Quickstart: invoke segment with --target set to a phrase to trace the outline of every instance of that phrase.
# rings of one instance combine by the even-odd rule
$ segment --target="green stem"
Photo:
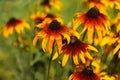
[[[48,68],[47,79],[45,80],[49,80],[50,71],[52,59],[54,51],[54,42],[53,44],[52,51],[49,62]]]

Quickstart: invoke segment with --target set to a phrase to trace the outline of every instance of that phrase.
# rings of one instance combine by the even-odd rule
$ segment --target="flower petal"
[[[59,53],[60,53],[62,46],[62,39],[60,35],[59,34],[55,36],[56,42],[58,47]]]
[[[76,55],[73,55],[73,60],[76,65],[78,65],[79,64],[78,59],[77,53]]]
[[[98,51],[95,47],[88,45],[88,47],[87,48],[96,52],[98,52]]]
[[[49,38],[47,35],[44,39],[43,37],[42,44],[42,48],[45,53],[46,47],[46,45]]]
[[[68,39],[67,40],[67,43],[71,42],[70,41],[70,36],[67,34],[63,34],[64,38]]]
[[[56,60],[54,59],[58,58],[59,55],[58,52],[55,52],[54,57],[53,55],[52,60]]]
[[[87,35],[88,33],[88,40],[90,44],[93,42],[93,38],[94,28],[93,26],[89,26],[88,29],[87,33],[88,31]]]
[[[120,49],[120,44],[118,44],[113,51],[113,55],[114,54]]]
[[[62,61],[62,66],[65,66],[68,60],[69,56],[69,54],[64,54]]]
[[[48,43],[48,48],[50,53],[52,53],[53,47],[54,39],[50,39]]]
[[[41,36],[45,37],[46,35],[44,31],[40,31],[34,38],[33,41],[33,45],[36,46],[37,41]]]
[[[85,53],[85,55],[88,59],[92,60],[93,58],[87,50]]]
[[[87,62],[86,61],[84,57],[84,52],[83,54],[82,50],[80,54],[79,52],[79,56],[82,62],[83,63]]]

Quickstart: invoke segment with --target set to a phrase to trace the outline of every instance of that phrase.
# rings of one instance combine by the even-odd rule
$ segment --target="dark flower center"
[[[78,43],[78,41],[77,37],[73,36],[71,36],[70,39],[70,44],[72,45],[76,43],[77,41]]]
[[[83,69],[82,73],[86,76],[92,76],[94,74],[92,68],[89,66],[87,66],[87,67]]]
[[[49,2],[50,4],[50,0],[44,0],[41,4],[45,6],[46,5],[50,6]]]
[[[56,20],[54,20],[50,23],[49,28],[52,30],[57,30],[61,27],[60,23]]]
[[[44,19],[39,17],[38,17],[34,20],[35,24],[37,24],[42,23]]]
[[[100,2],[100,0],[89,0],[89,2],[93,1],[96,2]]]
[[[16,25],[21,23],[22,21],[15,18],[11,18],[7,23],[6,26],[9,28],[11,26],[15,27]]]
[[[55,18],[55,15],[49,13],[49,15],[48,13],[46,17],[49,18]]]
[[[98,9],[94,7],[95,8],[90,8],[92,9],[88,10],[87,15],[88,18],[97,18],[97,17],[100,13]]]

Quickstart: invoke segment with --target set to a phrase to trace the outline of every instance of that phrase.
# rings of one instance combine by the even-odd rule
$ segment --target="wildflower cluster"
[[[16,37],[19,42],[25,45],[26,49],[29,53],[30,51],[37,53],[31,56],[35,56],[40,53],[45,56],[49,55],[47,64],[47,68],[45,68],[46,65],[45,63],[43,67],[46,69],[44,71],[47,77],[43,79],[50,80],[61,80],[62,78],[59,79],[54,76],[54,77],[51,76],[52,70],[51,66],[54,65],[59,65],[61,69],[66,70],[65,68],[70,68],[68,72],[67,74],[66,72],[67,77],[68,78],[64,80],[119,80],[120,76],[120,69],[118,69],[120,66],[120,13],[120,1],[118,0],[87,0],[79,1],[84,5],[81,5],[81,9],[84,11],[80,10],[76,11],[73,15],[71,20],[67,22],[61,17],[61,14],[55,12],[61,12],[64,7],[64,1],[56,0],[44,0],[39,3],[40,9],[38,10],[30,16],[34,26],[32,29],[32,25],[21,19],[14,18],[10,18],[3,28],[3,35],[5,39],[8,39],[13,34],[17,35]],[[35,30],[37,32],[29,39],[31,40],[28,44],[28,42],[24,40],[23,36],[18,35],[22,33],[26,34],[24,28],[25,30],[25,28],[32,32],[33,34]],[[36,60],[36,56],[35,59],[33,58],[33,61],[29,65],[33,67],[33,71],[36,72],[36,66],[34,62]],[[109,13],[109,9],[112,10],[110,9],[116,10],[114,17],[111,17],[111,13]],[[43,62],[38,63],[39,65],[43,65],[43,64],[46,59],[46,57]],[[59,71],[57,74],[57,69],[54,74],[58,77],[59,73]],[[18,43],[14,43],[14,46],[17,47]],[[33,45],[35,47],[30,47]],[[115,67],[117,69],[114,71]],[[42,54],[42,53],[46,53],[46,54]],[[41,58],[39,55],[39,59]],[[79,2],[78,5],[80,5]],[[32,50],[29,49],[33,49],[33,51]]]

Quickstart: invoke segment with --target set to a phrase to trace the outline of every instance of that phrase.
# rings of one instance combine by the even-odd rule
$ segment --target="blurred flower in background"
[[[3,33],[5,38],[8,38],[11,34],[12,36],[14,29],[18,34],[23,33],[24,33],[24,28],[30,29],[30,27],[28,23],[22,20],[14,18],[11,18],[5,25],[4,29],[4,33]]]

